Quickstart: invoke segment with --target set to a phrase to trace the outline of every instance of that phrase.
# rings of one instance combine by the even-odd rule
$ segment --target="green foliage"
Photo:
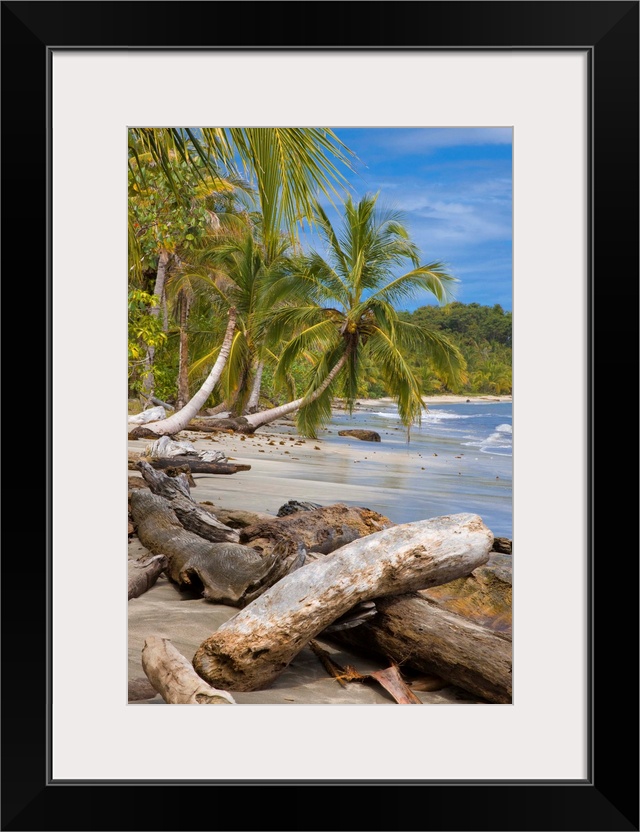
[[[302,357],[311,355],[314,366],[303,394],[310,399],[298,410],[298,430],[310,436],[331,414],[328,405],[330,394],[340,391],[350,411],[359,395],[368,393],[367,376],[378,388],[382,386],[396,399],[403,424],[407,426],[420,418],[423,407],[419,377],[407,359],[407,355],[418,352],[453,390],[466,379],[464,359],[457,347],[440,331],[399,319],[394,306],[402,299],[414,296],[417,291],[428,291],[441,301],[448,299],[455,280],[440,263],[420,264],[417,247],[410,239],[400,212],[382,209],[377,203],[377,195],[365,195],[356,203],[349,197],[345,200],[343,224],[336,231],[321,206],[316,205],[316,220],[327,247],[327,257],[315,252],[291,262],[297,287],[289,305],[273,310],[268,319],[270,330],[280,336],[288,326],[296,330],[280,354],[275,380],[281,382]],[[343,361],[340,373],[319,398],[312,398],[339,360]]]
[[[145,359],[148,347],[159,348],[165,343],[167,336],[162,330],[162,324],[159,317],[151,315],[149,310],[158,305],[159,301],[158,297],[139,289],[130,289],[128,299],[128,349],[129,387],[132,392],[139,392],[145,375],[144,369]]]
[[[512,392],[512,313],[504,311],[500,305],[485,306],[475,303],[467,304],[453,302],[443,307],[429,306],[421,307],[412,313],[404,312],[399,315],[404,321],[426,327],[444,335],[457,346],[464,357],[467,365],[467,379],[460,389],[460,393],[508,395]],[[408,350],[407,361],[420,379],[423,394],[434,394],[446,392],[447,385],[437,368],[426,365],[421,349]]]

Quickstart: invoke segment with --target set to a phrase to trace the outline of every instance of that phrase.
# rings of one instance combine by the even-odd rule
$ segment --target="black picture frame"
[[[47,526],[41,549],[33,552],[16,591],[16,561],[11,555],[3,560],[2,814],[2,830],[230,829],[437,830],[638,830],[637,633],[638,550],[635,523],[637,501],[632,509],[619,482],[627,466],[638,471],[629,453],[628,420],[617,428],[628,439],[624,447],[612,444],[611,401],[625,399],[637,425],[637,403],[628,404],[627,390],[638,378],[628,338],[638,332],[638,2],[425,2],[319,3],[156,2],[2,2],[2,101],[5,130],[2,165],[5,198],[3,263],[5,279],[12,273],[16,247],[30,255],[29,271],[42,298],[47,285],[48,305],[38,324],[46,332],[47,392],[51,386],[48,141],[50,108],[49,63],[53,48],[149,48],[434,49],[585,50],[589,53],[591,86],[589,207],[591,228],[589,275],[589,492],[590,694],[589,771],[586,781],[492,781],[435,783],[360,781],[301,781],[219,784],[152,781],[55,783],[48,780],[51,639],[47,590],[50,534]],[[15,598],[24,597],[25,583],[42,612],[25,616]],[[50,441],[46,489],[40,509],[50,517]],[[616,490],[614,510],[602,499]],[[48,427],[51,431],[51,398],[48,394]],[[338,755],[344,738],[335,737]],[[601,441],[596,455],[595,428]]]

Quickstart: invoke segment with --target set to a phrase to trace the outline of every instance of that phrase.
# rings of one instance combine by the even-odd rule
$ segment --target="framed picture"
[[[4,710],[5,763],[2,824],[4,829],[239,828],[638,830],[636,698],[611,658],[620,639],[637,672],[637,597],[627,601],[611,579],[611,522],[595,523],[595,496],[619,481],[618,455],[599,445],[595,490],[595,414],[609,425],[611,402],[628,386],[628,362],[621,359],[620,331],[636,332],[637,288],[638,2],[306,4],[305,23],[297,5],[276,3],[2,3],[5,124],[20,124],[21,143],[4,151],[5,189],[12,199],[5,237],[30,253],[35,236],[45,241],[34,273],[47,274],[48,461],[46,558],[31,558],[29,584],[34,611],[17,602],[14,565],[5,559]],[[125,330],[124,281],[126,262],[123,168],[126,126],[213,123],[367,126],[506,126],[514,129],[514,528],[516,544],[513,705],[487,709],[447,706],[420,712],[369,708],[226,709],[224,721],[210,711],[127,707],[124,693],[122,573],[109,562],[121,548],[121,428]],[[637,586],[637,546],[624,559],[623,585]],[[632,767],[618,761],[619,738],[632,745]],[[213,788],[211,805],[190,785]],[[596,389],[608,398],[596,411]]]

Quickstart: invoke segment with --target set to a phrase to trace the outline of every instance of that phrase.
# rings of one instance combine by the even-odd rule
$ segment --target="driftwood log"
[[[220,522],[215,515],[193,501],[191,497],[188,483],[185,474],[178,477],[169,477],[161,471],[156,471],[147,461],[141,460],[136,464],[145,481],[153,493],[164,498],[170,502],[173,510],[184,528],[211,542],[239,542],[239,533]]]
[[[492,703],[510,703],[512,692],[512,643],[509,634],[495,632],[442,608],[421,593],[413,595],[376,599],[377,616],[359,627],[330,635],[331,639],[377,656],[388,657],[397,662],[440,677]]]
[[[215,689],[207,684],[198,676],[189,662],[168,639],[157,636],[148,636],[142,651],[142,667],[152,686],[168,704],[235,704],[235,700],[225,691]]]
[[[194,668],[210,684],[233,690],[256,690],[268,687],[306,644],[329,625],[360,602],[408,592],[444,583],[466,574],[488,560],[493,536],[476,514],[458,514],[393,527],[352,542],[327,557],[319,559],[288,575],[221,627],[200,646],[194,657]],[[135,492],[133,497],[144,496],[144,492]]]
[[[187,465],[191,473],[228,474],[232,474],[242,471],[250,470],[251,466],[246,464],[205,462],[197,458],[189,456],[177,456],[169,458],[149,459],[133,452],[129,452],[128,463],[129,470],[136,470],[137,462],[143,459],[149,463],[152,467],[159,470]]]
[[[378,513],[362,507],[350,507],[343,504],[335,504],[307,511],[301,511],[279,518],[274,518],[245,528],[240,531],[240,542],[248,544],[265,552],[271,552],[276,545],[282,545],[286,541],[289,548],[293,550],[300,544],[304,545],[311,560],[315,556],[326,555],[355,540],[393,526],[392,521]]]
[[[510,632],[512,627],[512,556],[496,552],[494,540],[494,548],[487,563],[475,570],[468,576],[428,590],[422,591],[421,594],[435,601],[440,607],[460,615],[476,623],[497,631]]]
[[[147,490],[141,489],[131,493],[131,513],[141,543],[151,552],[165,554],[169,561],[167,576],[184,589],[202,590],[203,596],[209,601],[241,607],[253,600],[291,570],[299,567],[304,561],[304,551],[284,555],[278,550],[266,556],[250,547],[231,542],[212,543],[183,528],[169,502]]]
[[[168,564],[167,558],[163,555],[157,555],[143,560],[128,562],[128,600],[138,597],[150,589],[155,583],[160,574],[165,570]]]

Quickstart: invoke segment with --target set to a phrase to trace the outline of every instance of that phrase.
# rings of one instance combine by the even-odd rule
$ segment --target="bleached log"
[[[329,625],[360,602],[422,589],[461,577],[487,561],[494,536],[477,515],[458,514],[393,527],[352,542],[326,557],[310,563],[285,577],[222,626],[200,646],[194,657],[194,666],[199,674],[211,684],[233,690],[255,690],[267,688],[307,643]],[[136,491],[133,497],[144,494]]]
[[[148,636],[142,651],[142,667],[152,686],[168,704],[236,704],[234,699],[228,692],[216,689],[210,686],[199,677],[189,662],[175,647],[170,640],[159,636]]]

